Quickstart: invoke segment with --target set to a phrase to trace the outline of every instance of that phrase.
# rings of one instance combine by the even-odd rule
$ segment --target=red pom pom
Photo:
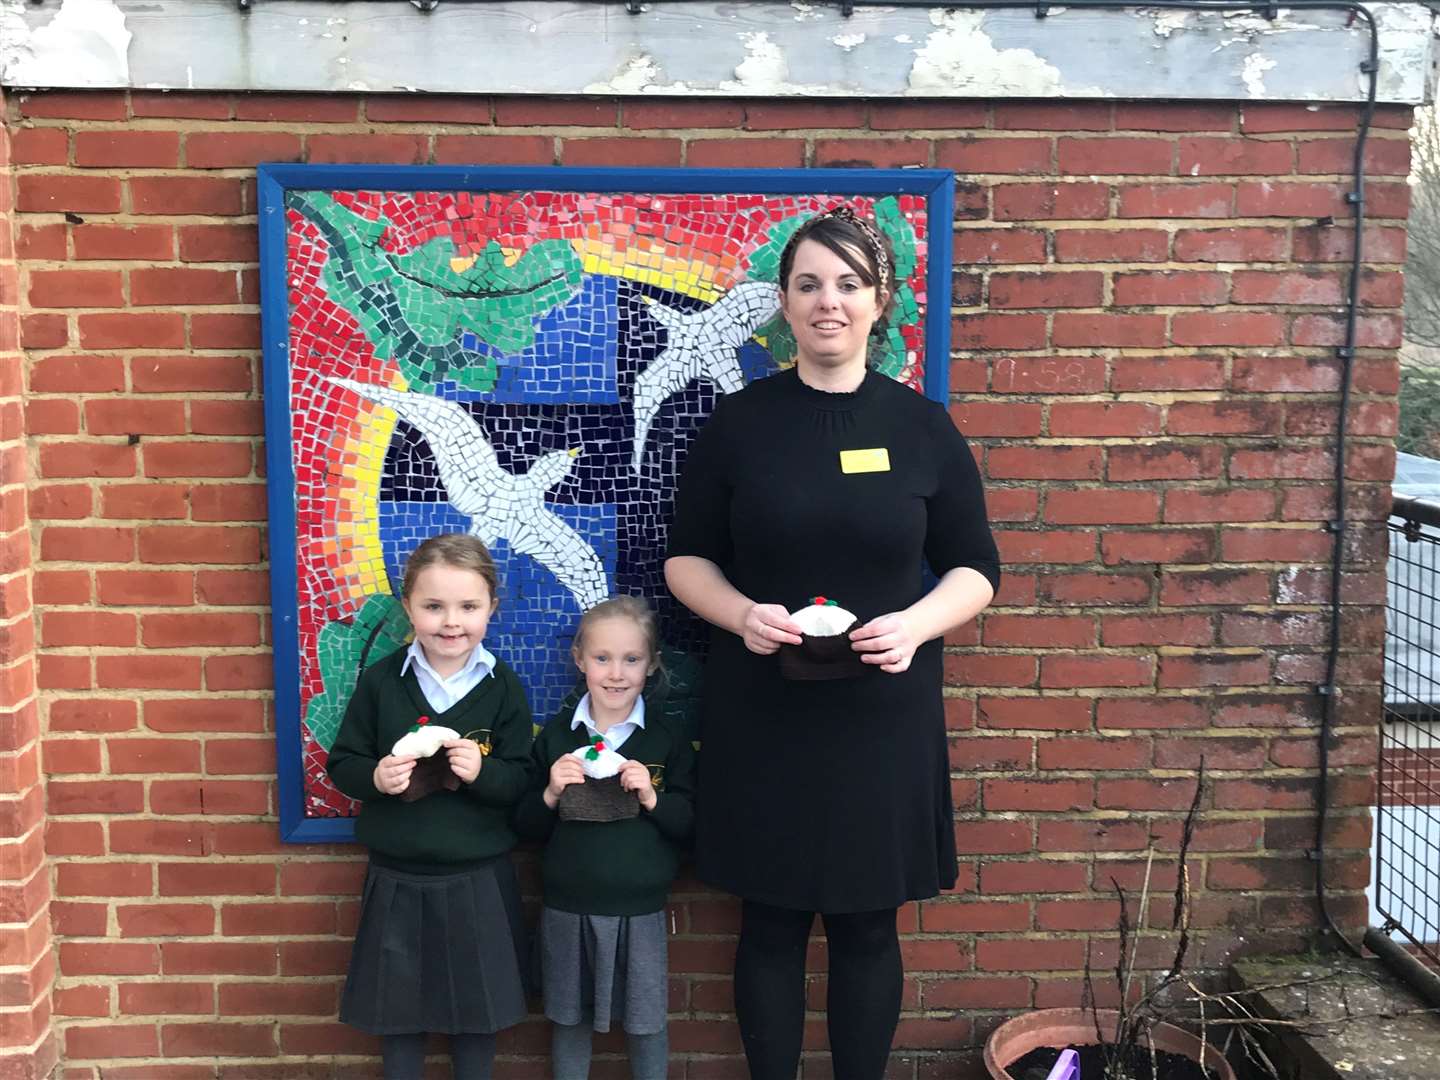
[[[826,604],[827,602],[826,598],[822,596],[817,596],[813,598],[812,604],[822,606]]]
[[[425,725],[429,723],[429,719],[428,716],[421,715],[416,722],[419,725]]]
[[[603,740],[597,739],[594,744],[594,749],[598,751],[602,751],[606,749]]]

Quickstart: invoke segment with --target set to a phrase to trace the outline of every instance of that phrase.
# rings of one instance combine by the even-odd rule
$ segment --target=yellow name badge
[[[887,448],[877,448],[846,450],[840,451],[840,461],[842,473],[851,474],[882,472],[890,472],[890,463]]]

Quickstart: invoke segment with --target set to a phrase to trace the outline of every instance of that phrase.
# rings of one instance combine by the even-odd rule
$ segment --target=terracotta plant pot
[[[984,1061],[992,1080],[1015,1080],[1007,1068],[1031,1051],[1043,1047],[1062,1049],[1068,1046],[1089,1046],[1098,1043],[1096,1018],[1085,1008],[1058,1008],[1028,1012],[1016,1017],[999,1026],[987,1039],[984,1050]],[[1186,1056],[1193,1061],[1200,1060],[1201,1042],[1197,1037],[1173,1025],[1161,1023],[1153,1027],[1152,1036],[1156,1049]],[[1215,1072],[1221,1080],[1235,1080],[1234,1071],[1214,1043],[1205,1045],[1204,1065]],[[1113,1038],[1120,1016],[1116,1010],[1097,1009],[1100,1030],[1109,1038]]]

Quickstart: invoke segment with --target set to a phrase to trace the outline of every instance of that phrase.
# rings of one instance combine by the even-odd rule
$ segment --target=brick
[[[233,477],[250,475],[253,467],[253,448],[249,442],[231,442],[189,440],[170,442],[147,441],[144,447],[144,470],[146,476],[159,478],[178,477]]]
[[[273,775],[276,769],[275,757],[276,755],[274,739],[237,739],[208,740],[205,749],[206,772],[212,775]]]
[[[1178,346],[1280,346],[1286,336],[1286,317],[1257,311],[1190,311],[1177,313],[1171,321],[1171,341]]]
[[[113,821],[110,826],[111,850],[117,854],[158,854],[201,857],[211,854],[208,826],[202,823],[183,821],[141,821]],[[209,933],[211,922],[207,917],[205,933]]]
[[[250,655],[209,656],[205,663],[205,674],[206,688],[211,691],[240,690],[273,690],[273,674],[271,657],[268,652]]]
[[[1060,737],[1038,740],[1037,745],[1037,764],[1041,770],[1126,770],[1147,768],[1150,763],[1150,747],[1148,741],[1129,737],[1086,737]]]
[[[83,646],[133,646],[137,641],[134,615],[109,612],[91,611],[72,612],[50,611],[43,614],[42,629],[42,642],[48,648]]]
[[[28,276],[29,284],[27,298],[33,308],[84,308],[125,306],[121,276],[118,271],[98,270],[31,270]]]
[[[865,105],[861,102],[818,100],[759,100],[747,102],[745,127],[749,130],[766,130],[860,128],[865,124]]]
[[[1212,444],[1196,446],[1188,444],[1164,443],[1112,447],[1109,452],[1107,466],[1107,479],[1117,482],[1128,482],[1148,480],[1200,479],[1220,477],[1223,467],[1223,447]]]
[[[127,737],[107,740],[110,772],[114,774],[149,774],[196,773],[200,771],[200,746],[198,741],[157,738]]]
[[[138,393],[167,393],[191,391],[229,392],[249,392],[253,386],[252,362],[247,358],[238,356],[148,356],[133,358],[130,363],[133,389]],[[217,405],[222,403],[198,400],[191,403],[192,414],[197,406]]]
[[[1041,657],[1040,666],[1040,686],[1051,688],[1135,686],[1151,685],[1154,678],[1154,658],[1146,656],[1083,655]]]
[[[1182,656],[1169,655],[1162,657],[1157,685],[1164,688],[1249,686],[1268,684],[1272,677],[1270,657],[1224,654],[1195,654]]]
[[[138,484],[106,485],[101,491],[101,515],[108,518],[146,519],[185,518],[187,511],[186,490],[182,485]]]
[[[181,401],[150,401],[119,397],[111,397],[85,401],[86,431],[93,435],[179,434],[186,430],[185,403]]]
[[[281,962],[280,969],[283,976],[336,976],[344,974],[349,965],[351,946],[347,941],[294,941],[280,943]]]
[[[132,606],[188,606],[195,601],[195,582],[193,573],[183,572],[117,570],[98,572],[95,579],[101,604]]]
[[[328,896],[351,897],[360,893],[365,877],[365,864],[356,862],[314,862],[310,863],[289,863],[281,868],[280,891],[284,896]]]
[[[101,314],[82,314],[77,317],[81,345],[87,349],[136,348],[179,348],[185,345],[184,317],[177,313],[159,312],[118,312]]]
[[[132,115],[137,118],[216,119],[229,119],[233,109],[233,101],[231,95],[215,93],[211,94],[190,92],[178,93],[167,91],[141,91],[132,89],[129,96]]]
[[[1172,435],[1258,435],[1279,433],[1282,427],[1282,410],[1278,403],[1266,401],[1233,400],[1213,402],[1177,402],[1171,405],[1167,414],[1167,429]]]
[[[1164,646],[1203,646],[1215,643],[1215,627],[1210,616],[1189,614],[1107,615],[1102,616],[1101,639],[1107,647]]]
[[[207,863],[159,863],[158,895],[162,896],[275,895],[275,866],[263,863],[236,863],[227,865],[211,862]],[[189,965],[223,962],[227,952],[224,948],[212,952],[220,943],[175,943],[166,947],[167,973],[198,973],[200,968],[191,966],[182,971],[180,967],[171,967],[172,957],[177,965],[183,960]],[[240,953],[258,965],[255,959],[259,954],[251,945],[242,945]],[[263,971],[242,970],[234,973],[274,973],[273,965]],[[260,948],[273,950],[273,945]]]
[[[1101,273],[1095,272],[1072,271],[1063,273],[996,273],[991,275],[989,295],[991,308],[1055,308],[1100,306],[1103,301],[1104,282]]]
[[[1011,405],[999,402],[966,402],[961,405],[950,405],[950,419],[955,420],[955,425],[970,438],[978,436],[1000,436],[1004,438],[1023,438],[1028,435],[1040,435],[1043,414],[1039,405]]]
[[[80,166],[172,168],[178,166],[180,137],[177,131],[138,130],[90,130],[76,132],[74,139],[75,165]]]
[[[149,809],[152,814],[177,815],[197,815],[203,812],[202,783],[198,779],[183,780],[157,780],[149,782]]]
[[[128,1025],[106,1022],[92,1026],[71,1025],[66,1028],[63,1036],[67,1061],[113,1058],[152,1058],[160,1054],[158,1032],[153,1024]]]
[[[1269,575],[1260,571],[1237,569],[1213,569],[1202,571],[1170,570],[1161,574],[1161,603],[1165,606],[1264,604],[1271,600]]]
[[[1053,403],[1049,410],[1048,434],[1054,437],[1137,437],[1157,434],[1161,430],[1163,414],[1160,407],[1136,402]],[[1113,462],[1116,451],[1128,448],[1115,446],[1108,452]]]
[[[77,986],[68,988],[55,990],[53,1001],[55,1014],[61,1016],[106,1017],[110,1015],[110,991],[108,986]]]
[[[1289,245],[1288,233],[1283,229],[1263,227],[1233,227],[1218,229],[1181,229],[1176,232],[1174,243],[1174,259],[1183,262],[1270,262],[1283,261],[1287,256]]]
[[[1279,304],[1334,305],[1344,301],[1340,276],[1337,272],[1310,269],[1302,271],[1273,272],[1237,271],[1233,274],[1233,301],[1238,304]]]
[[[194,982],[162,983],[120,983],[119,988],[119,1006],[122,1015],[146,1015],[165,1016],[193,1014],[210,1015],[214,1013],[214,984]]]
[[[34,350],[56,349],[66,347],[70,342],[68,320],[67,316],[60,314],[30,314],[20,316],[20,346],[25,349]],[[9,335],[12,339],[6,347],[13,350],[13,334],[6,324],[0,324],[0,332]]]
[[[1052,602],[1063,604],[1099,604],[1122,605],[1143,603],[1147,604],[1152,600],[1149,576],[1129,573],[1087,573],[1052,574],[1041,581],[1041,594]]]
[[[135,701],[87,697],[78,699],[59,699],[51,701],[49,707],[49,731],[127,731],[136,728],[137,708]]]
[[[874,130],[966,130],[986,127],[988,109],[984,102],[956,100],[891,100],[874,100],[870,106],[869,127]]]
[[[996,221],[1077,220],[1095,220],[1109,217],[1109,189],[1107,185],[1081,182],[1043,184],[999,184],[993,190],[993,216]]]
[[[1209,770],[1243,770],[1264,768],[1266,762],[1265,743],[1263,739],[1250,737],[1192,738],[1162,737],[1155,740],[1155,763],[1158,768],[1197,770],[1202,758]]]
[[[1055,261],[1063,263],[1154,262],[1165,261],[1168,256],[1170,239],[1169,234],[1159,229],[1127,229],[1066,228],[1054,230]]]
[[[1221,273],[1186,271],[1158,271],[1114,275],[1114,303],[1119,306],[1155,305],[1162,306],[1209,306],[1225,303],[1229,296],[1230,288],[1229,276]]]
[[[196,592],[201,602],[213,605],[259,606],[269,602],[269,576],[264,571],[200,571],[196,577]]]
[[[1056,530],[1041,531],[996,531],[995,538],[1005,565],[1026,564],[1086,563],[1094,560],[1096,547],[1094,534],[1086,532],[1064,532]]]
[[[199,131],[187,133],[185,143],[186,167],[192,169],[251,167],[263,162],[298,161],[303,157],[302,142],[299,135],[286,132],[262,131]]]
[[[343,123],[358,121],[360,99],[350,95],[326,94],[251,94],[240,95],[235,102],[235,119],[242,120],[317,123]]]
[[[365,119],[376,122],[421,123],[484,125],[491,123],[492,105],[490,98],[476,95],[447,95],[427,94],[396,94],[375,96],[364,99]]]
[[[16,165],[67,165],[69,158],[69,133],[65,128],[47,127],[23,127],[14,129],[10,132],[10,161]]]
[[[267,781],[232,781],[210,780],[202,783],[201,796],[203,812],[208,815],[264,815],[271,812],[271,784]],[[236,848],[232,834],[232,828],[227,826],[217,835],[217,850],[229,852]],[[260,824],[267,846],[263,849],[269,851],[274,841],[273,830]],[[257,826],[246,826],[247,831]]]
[[[1214,489],[1210,490],[1172,490],[1165,493],[1164,520],[1168,523],[1263,521],[1275,519],[1277,494],[1272,490],[1250,489]]]
[[[429,158],[428,136],[416,134],[312,134],[307,136],[305,142],[306,157],[310,163],[355,163],[366,162],[404,164],[424,164]]]
[[[220,1000],[219,1011],[221,1016],[245,1016],[334,1015],[338,1007],[339,988],[332,984],[234,983],[226,982],[219,986]]]
[[[988,450],[986,456],[987,475],[993,479],[1059,479],[1082,480],[1099,479],[1103,468],[1103,456],[1101,448],[1093,446],[1029,446],[1025,447],[995,447]]]
[[[142,656],[101,656],[96,659],[96,684],[102,688],[123,689],[198,689],[200,684],[200,657],[162,656],[147,654]]]
[[[1056,780],[988,779],[983,782],[985,807],[987,811],[1071,811],[1084,810],[1093,806],[1093,786],[1090,780]]]
[[[66,226],[62,224],[25,224],[18,228],[15,243],[15,255],[20,262],[60,261],[66,259]]]
[[[251,646],[259,644],[259,617],[252,614],[195,613],[191,614],[146,614],[141,623],[143,642],[148,648],[159,648],[209,645],[214,646]]]
[[[186,904],[149,903],[116,906],[116,913],[122,937],[208,936],[214,932],[215,912],[209,904]],[[129,827],[162,825],[173,826],[187,823],[116,822],[112,827],[123,825]],[[166,850],[165,848],[143,847],[137,850]]]
[[[148,563],[254,564],[261,560],[259,530],[251,527],[197,526],[192,525],[174,526],[158,525],[139,528],[138,533],[140,561]]]
[[[159,224],[125,225],[101,223],[87,223],[72,228],[71,234],[75,258],[81,260],[120,260],[163,261],[171,259],[174,253],[174,232],[172,226]]]
[[[1141,348],[1161,347],[1166,344],[1165,319],[1164,315],[1080,314],[1067,312],[1054,315],[1052,330],[1052,343],[1058,347],[1083,347],[1106,346]]]
[[[1333,546],[1331,535],[1313,527],[1270,529],[1248,529],[1244,528],[1222,529],[1220,534],[1221,560],[1227,562],[1279,562],[1290,564],[1321,561],[1328,558]]]
[[[71,174],[51,174],[23,173],[15,177],[15,208],[21,212],[60,213],[117,213],[121,208],[121,182],[114,177]]]
[[[1127,174],[1146,175],[1170,175],[1174,170],[1175,143],[1167,139],[1107,136],[1098,138],[1084,137],[1062,137],[1057,140],[1057,166],[1060,174],[1085,175]]]
[[[335,905],[331,903],[300,902],[260,903],[227,903],[221,906],[221,931],[228,937],[249,936],[273,937],[278,935],[291,936],[311,934],[321,935],[334,934],[336,927]]]
[[[552,136],[483,134],[479,135],[436,135],[433,159],[436,164],[528,164],[551,165],[556,162],[555,140]]]
[[[1045,344],[1045,316],[1041,314],[982,314],[956,316],[953,321],[953,347],[959,349],[991,350],[1002,349],[1040,349]]]
[[[18,96],[21,115],[26,117],[95,120],[124,120],[126,116],[125,95],[119,92],[63,91],[31,91]]]
[[[1109,130],[1112,126],[1112,106],[1107,102],[1092,102],[1036,103],[1017,101],[1004,101],[996,104],[993,125],[998,130],[1080,131]]]
[[[983,939],[976,942],[976,967],[983,971],[1069,970],[1079,968],[1084,964],[1085,941],[1050,938],[1046,941],[1019,939],[1015,940]]]
[[[1172,779],[1099,779],[1096,783],[1096,805],[1101,808],[1135,810],[1164,810],[1177,811],[1187,809],[1194,797],[1194,780],[1187,777]]]
[[[1045,235],[1041,232],[1019,228],[963,228],[955,231],[953,255],[956,265],[1044,263],[1046,259]],[[696,144],[691,143],[692,153]]]
[[[1229,103],[1206,103],[1190,104],[1168,101],[1164,102],[1115,102],[1114,125],[1116,130],[1162,131],[1173,132],[1208,131],[1230,131],[1235,127],[1236,109]]]
[[[818,167],[863,168],[899,168],[929,165],[931,145],[928,141],[916,139],[817,139],[814,148],[814,163]]]
[[[1241,130],[1246,133],[1282,133],[1316,131],[1355,131],[1358,119],[1355,106],[1346,105],[1334,106],[1310,104],[1255,103],[1243,105],[1240,110]]]
[[[1081,616],[1002,615],[993,614],[986,617],[983,630],[985,646],[995,647],[1080,648],[1091,647],[1095,642],[1095,628],[1092,618]]]
[[[1106,363],[1104,357],[1042,355],[1030,357],[1003,357],[993,362],[990,388],[993,392],[1044,395],[1101,393],[1106,387]],[[1018,408],[1003,405],[999,408]],[[1040,434],[1038,426],[1034,434]]]
[[[1029,738],[985,737],[967,737],[949,740],[949,760],[952,769],[966,770],[1028,770],[1031,766],[1033,751],[1033,740]]]
[[[1052,169],[1053,143],[1050,138],[994,137],[968,137],[937,141],[936,165],[970,175],[1049,175]]]
[[[139,215],[185,215],[234,216],[244,212],[243,186],[239,179],[196,176],[154,176],[150,177],[134,177],[127,181],[130,195],[131,211]]]
[[[1177,698],[1148,694],[1142,697],[1126,698],[1102,698],[1096,702],[1096,727],[1102,729],[1148,729],[1203,728],[1207,725],[1208,715],[1204,702],[1191,698]]]
[[[981,728],[1024,730],[1080,730],[1090,727],[1092,703],[1087,699],[1075,697],[1055,697],[1008,696],[1004,697],[983,697],[979,698],[977,722]]]
[[[1348,178],[1354,171],[1355,142],[1353,138],[1309,140],[1299,143],[1297,172],[1301,174],[1339,174]],[[1366,142],[1364,165],[1367,175],[1408,176],[1411,166],[1410,148],[1407,139],[1377,138],[1372,135]]]
[[[78,440],[57,443],[44,443],[40,446],[39,463],[39,475],[44,478],[65,477],[133,477],[135,470],[135,450],[128,444]]]
[[[1183,176],[1211,176],[1286,175],[1292,173],[1295,158],[1294,147],[1290,142],[1239,138],[1195,138],[1180,139],[1178,171]]]
[[[191,402],[191,431],[197,434],[220,435],[262,435],[264,430],[263,406],[259,401],[202,400]]]
[[[258,261],[258,243],[257,230],[252,226],[206,224],[202,225],[182,225],[177,227],[179,258],[185,262],[231,262],[254,263]]]
[[[567,138],[562,141],[560,155],[561,164],[573,167],[598,166],[663,167],[680,166],[682,158],[682,143],[680,139],[658,138]]]
[[[1229,470],[1231,477],[1238,480],[1253,479],[1277,479],[1288,478],[1321,479],[1334,474],[1333,454],[1321,446],[1315,445],[1307,448],[1301,447],[1286,449],[1276,446],[1255,450],[1236,450],[1232,452]]]
[[[944,675],[947,684],[959,686],[1024,686],[1032,684],[1036,676],[1037,668],[1035,658],[1027,656],[965,654],[945,656]]]
[[[85,484],[52,484],[30,488],[28,502],[28,513],[31,520],[55,520],[88,518],[92,512],[91,489]]]
[[[94,975],[137,975],[158,973],[159,950],[154,944],[110,942],[62,942],[59,946],[61,972],[67,976]]]
[[[172,268],[133,269],[130,274],[131,304],[137,306],[169,306],[231,304],[238,302],[238,279],[233,271],[206,270],[184,267]]]
[[[1313,262],[1350,263],[1353,254],[1354,234],[1352,229],[1341,226],[1301,226],[1297,224],[1294,229],[1294,257],[1297,262]],[[1364,250],[1368,262],[1402,264],[1406,257],[1406,234],[1403,228],[1391,226],[1367,225],[1364,231]]]
[[[685,164],[690,167],[717,168],[763,167],[772,168],[802,168],[805,163],[807,146],[803,139],[774,139],[768,138],[738,139],[726,137],[722,138],[687,140],[685,152]]]
[[[1291,326],[1290,341],[1297,346],[1335,346],[1343,344],[1345,339],[1345,320],[1343,316],[1327,314],[1309,314],[1294,317]],[[1403,337],[1402,328],[1403,321],[1399,315],[1362,315],[1357,319],[1355,344],[1359,347],[1380,348],[1399,348]]]
[[[958,821],[955,825],[957,850],[963,854],[1016,854],[1032,850],[1032,825],[1028,821],[1005,819],[987,821]]]
[[[209,1057],[248,1057],[273,1055],[277,1053],[276,1041],[277,1035],[274,1024],[204,1023],[162,1024],[162,1036],[166,1055],[180,1057],[202,1055]]]
[[[1046,498],[1045,520],[1049,523],[1063,525],[1088,524],[1142,524],[1156,522],[1159,516],[1160,497],[1158,493],[1129,490],[1064,489],[1048,491]]]

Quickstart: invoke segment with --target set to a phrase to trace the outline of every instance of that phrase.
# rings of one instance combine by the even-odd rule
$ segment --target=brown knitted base
[[[800,645],[782,645],[779,651],[779,667],[783,678],[800,681],[818,681],[858,677],[865,674],[867,667],[853,648],[847,632],[854,627],[853,623],[845,632],[831,636],[819,636],[803,635]]]
[[[451,769],[447,754],[441,749],[430,757],[418,759],[410,776],[410,783],[400,797],[405,802],[415,801],[439,790],[457,790],[461,782]]]
[[[572,784],[563,790],[557,805],[560,819],[572,821],[609,822],[637,816],[639,812],[639,802],[636,793],[621,790],[619,775],[602,780],[588,778],[581,784]]]

